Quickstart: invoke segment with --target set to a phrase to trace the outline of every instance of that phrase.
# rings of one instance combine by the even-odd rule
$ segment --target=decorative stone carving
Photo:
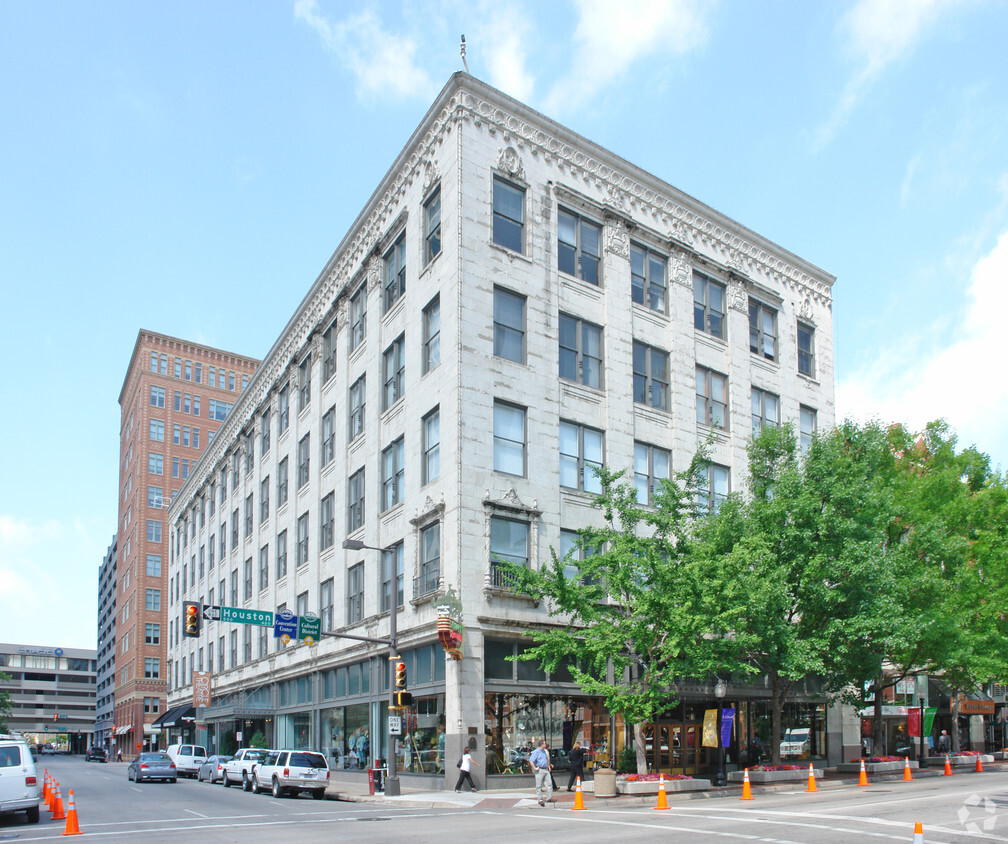
[[[741,283],[734,279],[729,282],[727,290],[728,308],[748,314],[748,296],[746,291]]]
[[[367,288],[369,293],[380,287],[381,281],[382,260],[378,255],[373,254],[366,260],[366,268]]]
[[[501,151],[498,161],[498,169],[506,173],[510,176],[521,181],[525,181],[525,173],[522,161],[516,150],[511,145]]]
[[[625,258],[629,258],[629,233],[627,223],[623,218],[607,214],[603,230],[603,247],[606,252]]]
[[[693,285],[692,276],[692,264],[689,254],[680,250],[673,250],[669,257],[669,270],[671,282],[679,284],[692,290]]]
[[[804,321],[814,324],[812,303],[810,298],[807,294],[802,301],[799,310],[799,314]]]
[[[423,191],[425,195],[440,177],[440,175],[435,166],[434,162],[429,157],[423,164]]]

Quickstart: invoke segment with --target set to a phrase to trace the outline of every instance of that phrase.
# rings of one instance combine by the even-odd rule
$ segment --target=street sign
[[[274,622],[274,615],[272,611],[266,611],[223,606],[220,609],[220,620],[224,622],[240,623],[251,624],[261,626],[273,626]]]
[[[314,645],[320,639],[321,627],[321,618],[311,612],[299,617],[299,619],[297,635],[298,639],[305,641],[309,646]]]
[[[390,735],[402,735],[401,724],[401,716],[389,716],[389,731]]]
[[[204,605],[203,610],[203,619],[209,621],[217,621],[221,620],[222,605]]]
[[[284,645],[288,644],[292,638],[296,638],[298,634],[298,618],[290,609],[284,609],[276,614],[275,620],[273,624],[274,632],[274,637],[280,639]]]

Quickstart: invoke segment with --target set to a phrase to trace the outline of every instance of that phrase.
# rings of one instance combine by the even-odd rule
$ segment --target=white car
[[[206,760],[207,756],[206,748],[200,745],[184,744],[173,744],[166,749],[167,754],[175,764],[178,776],[196,777],[200,768]]]
[[[304,750],[270,751],[265,761],[254,766],[252,789],[256,794],[269,790],[276,799],[288,794],[296,796],[303,791],[310,791],[314,799],[319,800],[323,799],[330,780],[330,773],[326,759],[320,752]]]
[[[41,798],[34,758],[26,742],[22,738],[0,733],[0,814],[25,811],[29,823],[38,823],[40,816],[39,806]]]
[[[258,748],[240,748],[225,765],[223,775],[223,783],[225,787],[240,783],[245,791],[252,790],[252,770],[254,766],[264,761],[271,751]]]

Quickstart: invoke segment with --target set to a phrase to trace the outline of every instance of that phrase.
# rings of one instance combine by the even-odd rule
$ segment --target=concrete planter
[[[749,771],[750,784],[769,784],[785,782],[808,782],[808,768],[798,770],[770,771]],[[728,774],[728,782],[741,784],[744,780],[744,771],[733,771]],[[823,773],[822,769],[813,769],[816,777],[820,778]]]
[[[949,756],[949,760],[952,766],[961,767],[969,766],[970,767],[975,767],[978,757],[982,763],[990,763],[994,761],[995,756],[991,754],[983,754],[979,756],[973,755],[963,755]],[[944,757],[940,757],[936,760],[941,764],[944,765]]]
[[[617,781],[616,785],[620,794],[632,795],[649,794],[657,795],[659,790],[659,781]],[[710,779],[691,779],[689,780],[665,780],[665,793],[698,791],[711,789]]]
[[[875,774],[900,773],[904,771],[906,765],[905,761],[893,761],[887,762],[865,763],[866,772],[870,775]],[[860,762],[850,762],[848,763],[842,763],[837,766],[838,773],[845,773],[860,774]],[[918,762],[912,759],[909,764],[912,770],[918,769]],[[933,756],[929,760],[929,764],[934,764]]]
[[[1008,761],[1008,751],[997,751],[992,754],[994,761]]]
[[[616,770],[610,768],[596,768],[594,772],[594,778],[592,784],[592,791],[596,797],[613,797],[617,796]],[[582,786],[584,791],[584,782]]]

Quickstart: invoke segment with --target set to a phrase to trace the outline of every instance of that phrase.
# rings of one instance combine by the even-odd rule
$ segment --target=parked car
[[[107,753],[103,748],[94,746],[89,748],[85,756],[85,761],[87,762],[92,761],[105,763],[107,760]]]
[[[205,747],[191,744],[173,744],[166,749],[167,754],[175,764],[179,776],[195,777],[201,765],[206,761],[207,755]]]
[[[223,782],[225,787],[240,783],[246,792],[252,789],[252,770],[255,765],[264,761],[270,752],[269,750],[260,748],[240,748],[229,760],[225,766]]]
[[[270,752],[265,761],[254,766],[252,773],[253,780],[252,790],[258,794],[269,789],[275,799],[288,794],[296,796],[303,791],[310,791],[315,800],[323,799],[330,779],[330,772],[325,757],[319,752],[303,750],[283,750]]]
[[[21,738],[6,734],[0,734],[0,814],[25,811],[29,823],[38,823],[40,815],[39,805],[41,797],[35,762],[27,743]]]
[[[175,783],[177,779],[177,766],[167,753],[159,752],[143,752],[133,759],[128,765],[128,779],[139,783],[145,780],[162,780]]]
[[[216,782],[223,782],[224,776],[225,764],[230,760],[231,756],[221,755],[210,755],[206,760],[199,768],[197,774],[198,781],[202,782],[204,779],[212,784]]]

